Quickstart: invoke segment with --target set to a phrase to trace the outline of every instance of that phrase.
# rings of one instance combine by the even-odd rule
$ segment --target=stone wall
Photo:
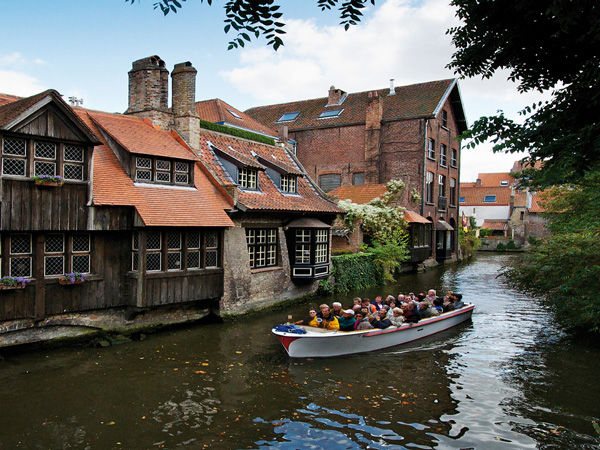
[[[219,314],[224,317],[238,315],[270,308],[284,301],[302,297],[315,293],[318,286],[318,281],[307,282],[303,284],[296,284],[292,282],[290,265],[286,241],[281,219],[262,217],[253,218],[249,217],[234,219],[235,227],[226,230],[224,240],[224,294],[220,304]],[[247,226],[261,228],[278,228],[279,247],[278,266],[260,269],[250,269],[245,230]]]

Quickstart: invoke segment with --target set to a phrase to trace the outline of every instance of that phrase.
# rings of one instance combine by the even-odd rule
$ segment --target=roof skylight
[[[319,117],[320,119],[325,118],[330,118],[337,117],[342,113],[343,109],[337,109],[333,110],[326,110],[321,113]]]
[[[237,119],[242,120],[243,120],[241,116],[238,113],[231,109],[227,109],[227,111]]]
[[[301,112],[287,112],[289,113],[285,113],[276,121],[279,122],[285,122],[292,121],[296,119],[300,113]]]

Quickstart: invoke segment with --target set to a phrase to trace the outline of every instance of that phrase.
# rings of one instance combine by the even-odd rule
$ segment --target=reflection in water
[[[202,326],[149,336],[148,340],[102,349],[63,349],[18,355],[7,355],[0,363],[0,449],[147,449],[151,448],[280,449],[472,449],[592,449],[600,444],[590,422],[598,419],[598,390],[586,381],[600,378],[600,349],[573,341],[552,323],[550,316],[537,302],[509,289],[497,275],[499,268],[513,256],[485,255],[468,264],[402,277],[399,284],[335,297],[347,305],[349,298],[423,291],[429,288],[459,290],[477,305],[472,322],[406,346],[372,353],[326,360],[290,360],[269,328],[292,314],[303,318],[309,305],[298,305],[272,314],[221,325]]]

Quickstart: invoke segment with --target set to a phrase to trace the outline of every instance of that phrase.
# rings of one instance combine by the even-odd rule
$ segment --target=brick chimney
[[[172,111],[175,117],[188,114],[196,114],[195,103],[195,97],[196,77],[197,71],[192,65],[190,61],[176,64],[171,74],[172,80]]]
[[[475,186],[480,187],[482,186],[482,182],[481,178],[477,178],[475,184]]]
[[[286,143],[288,142],[289,130],[287,125],[283,124],[278,127],[278,138],[280,142]]]
[[[197,70],[192,65],[190,61],[181,63],[175,65],[172,74],[172,103],[173,125],[178,134],[194,149],[200,149],[199,142],[200,123],[196,111],[195,91]]]
[[[129,71],[129,102],[126,114],[135,114],[147,111],[168,111],[168,71],[163,60],[159,57],[155,55],[138,60],[132,63],[132,70]]]
[[[365,176],[365,184],[378,184],[380,180],[379,168],[380,164],[380,146],[381,124],[383,113],[383,100],[379,95],[377,91],[373,91],[368,94],[365,122],[365,154],[364,156],[366,165]]]
[[[346,92],[340,89],[336,89],[335,86],[332,85],[329,90],[328,98],[328,102],[326,106],[330,106],[339,105],[341,102]]]
[[[125,114],[129,114],[148,118],[164,129],[168,129],[170,125],[170,115],[168,109],[168,71],[163,60],[159,57],[155,55],[138,60],[132,63],[132,70],[129,71],[129,99],[128,108]]]

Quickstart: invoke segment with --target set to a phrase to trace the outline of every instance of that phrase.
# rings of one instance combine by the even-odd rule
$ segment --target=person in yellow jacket
[[[314,317],[308,325],[311,326],[325,329],[330,330],[339,330],[339,322],[337,318],[332,313],[328,305],[323,303],[320,307],[320,311],[317,315],[317,317]]]

